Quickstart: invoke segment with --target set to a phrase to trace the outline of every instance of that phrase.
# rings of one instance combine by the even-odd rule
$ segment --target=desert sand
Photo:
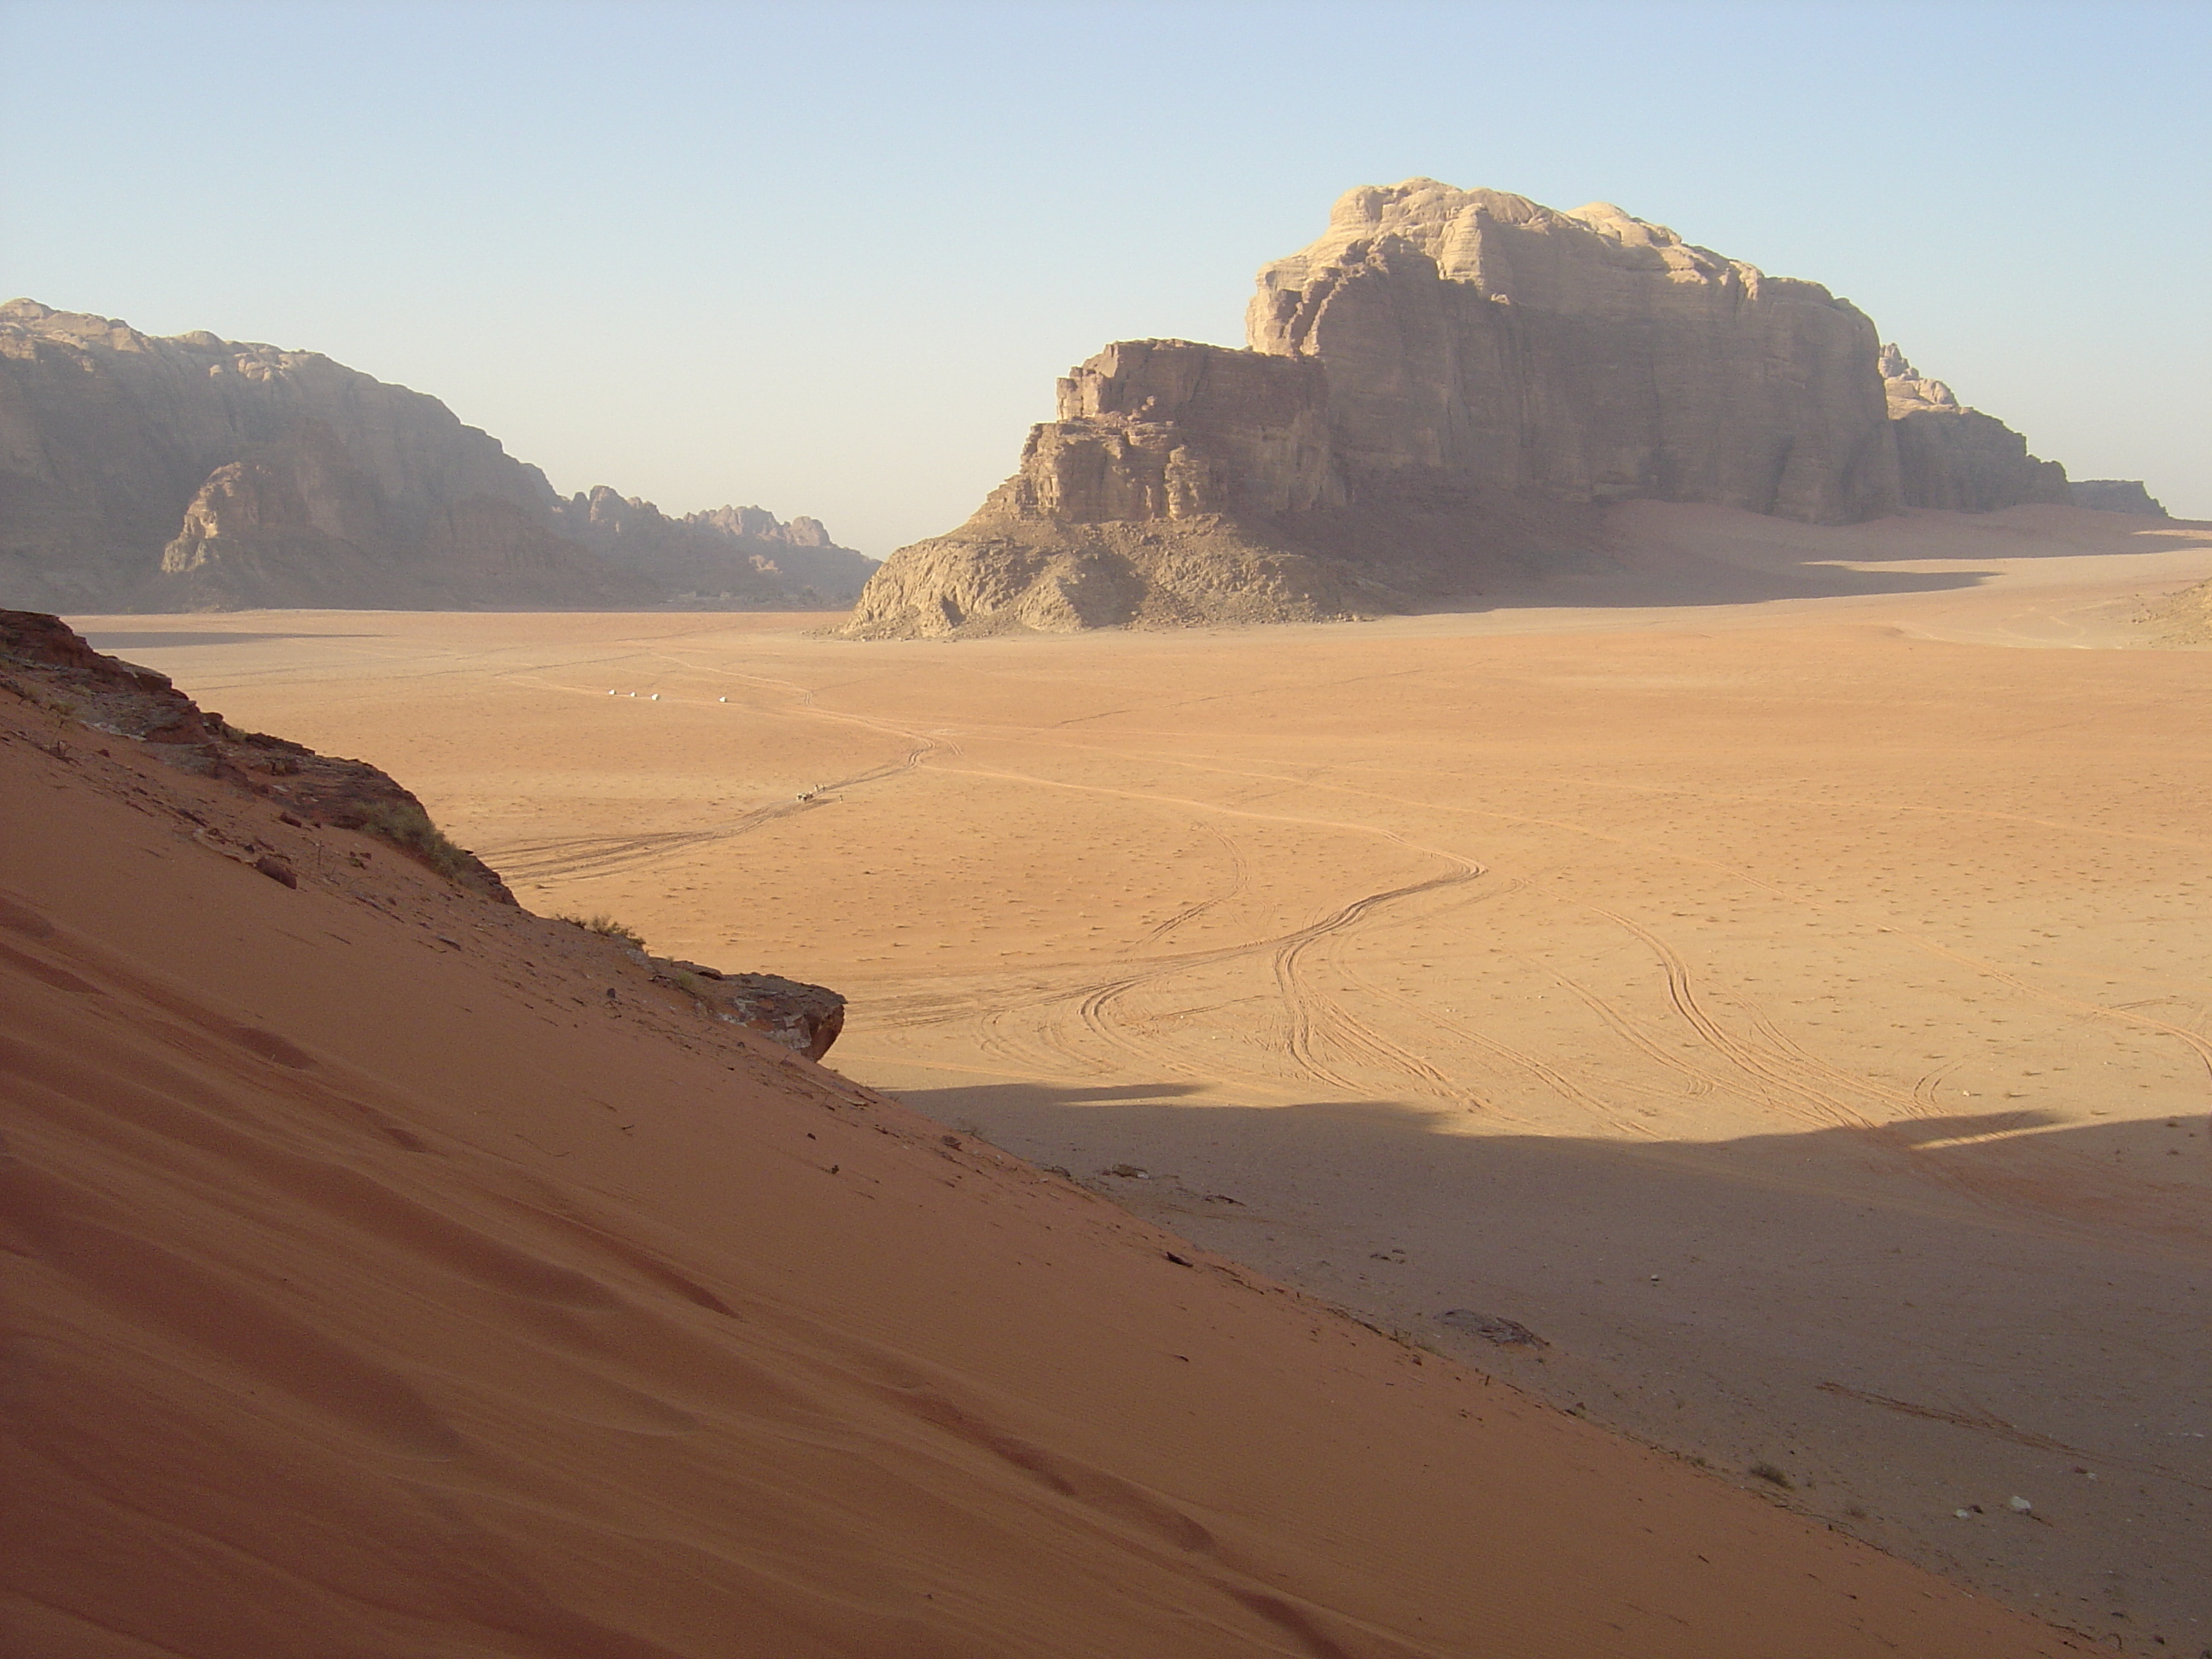
[[[2212,574],[2208,528],[2042,506],[1819,529],[1711,507],[1636,504],[1615,515],[1620,564],[1460,612],[1331,626],[860,645],[768,617],[304,613],[75,619],[101,647],[160,668],[229,719],[385,766],[539,911],[610,912],[671,955],[822,981],[853,999],[833,1066],[951,1127],[961,1152],[885,1105],[858,1124],[806,1077],[740,1065],[741,1128],[714,1092],[725,1063],[521,1007],[533,945],[489,940],[433,963],[416,924],[363,915],[236,957],[237,921],[307,902],[224,866],[157,904],[70,856],[70,817],[39,844],[86,963],[198,961],[204,1001],[343,1062],[453,1148],[452,1170],[358,1140],[344,1152],[436,1171],[436,1204],[567,1272],[602,1273],[602,1257],[477,1192],[520,1168],[671,1251],[725,1304],[825,1309],[929,1371],[957,1409],[897,1405],[779,1310],[744,1338],[768,1378],[829,1374],[900,1457],[976,1421],[1132,1483],[1238,1540],[1228,1553],[1318,1607],[1433,1652],[1842,1652],[1767,1597],[1812,1591],[1742,1544],[1737,1626],[1684,1630],[1670,1597],[1706,1594],[1640,1529],[1642,1480],[1679,1481],[1735,1524],[1867,1563],[1846,1534],[2126,1651],[2197,1653],[2212,1638],[2202,1547],[2212,1489],[2208,996],[2208,658],[2153,645],[2145,600]],[[763,1443],[630,1335],[582,1345],[559,1315],[529,1352],[410,1359],[458,1433],[532,1418],[528,1372],[550,1343],[580,1422],[675,1412],[707,1429],[634,1444],[672,1472],[704,1441],[729,1461],[648,1506],[691,1550],[714,1480],[755,1480]],[[582,1607],[611,1571],[579,1494],[615,1477],[596,1462],[553,1496],[471,1451],[435,1479],[436,1511],[562,1552]],[[844,1428],[777,1441],[775,1469],[896,1569],[873,1609],[969,1550],[934,1545],[929,1480],[896,1522],[852,1508]],[[1479,1372],[1531,1391],[1504,1444],[1573,1446],[1541,1479],[1595,1484],[1511,1496],[1450,1437]],[[1235,1281],[1166,1264],[1148,1220],[1468,1364],[1466,1374]],[[1034,1248],[927,1207],[993,1183],[1006,1228],[1049,1220],[1096,1251],[1032,1295]],[[1062,1614],[1011,1565],[973,1602],[948,1651],[993,1651],[972,1632]],[[406,1329],[435,1298],[354,1267],[364,1300],[321,1310],[347,1330]],[[1909,1615],[1904,1652],[2036,1651],[2021,1626],[1971,1640]],[[669,1135],[648,1153],[607,1115],[652,1067]],[[1562,1539],[1638,1582],[1616,1599],[1569,1593]],[[1157,1393],[1203,1358],[1237,1371],[1201,1410]],[[1072,1174],[1139,1218],[998,1162],[969,1136]],[[814,1179],[848,1151],[887,1187],[872,1208]],[[271,1124],[306,1122],[302,1077],[261,1068]],[[629,1269],[605,1268],[664,1322],[707,1319]],[[1123,1334],[1169,1310],[1194,1322],[1169,1358]],[[149,1012],[130,1026],[149,1065],[191,1036]],[[209,1249],[249,1255],[262,1208]],[[162,854],[173,833],[96,807]],[[1343,1370],[1315,1366],[1309,1341],[1342,1343]]]

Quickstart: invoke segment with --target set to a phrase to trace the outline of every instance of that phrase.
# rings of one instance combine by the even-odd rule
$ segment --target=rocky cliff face
[[[1324,380],[1315,365],[1176,340],[1117,343],[1073,370],[1058,384],[1056,421],[1033,429],[1018,473],[993,497],[986,510],[1081,523],[1195,519],[1210,515],[1284,513],[1342,503],[1344,493],[1333,465]]]
[[[1981,513],[2029,503],[2068,504],[2069,496],[2064,467],[2029,454],[2025,438],[1993,416],[1960,404],[1948,385],[1921,375],[1893,343],[1883,347],[1879,358],[1905,506]]]
[[[20,299],[0,307],[0,602],[64,610],[170,610],[251,605],[611,606],[661,604],[682,591],[653,536],[575,535],[572,513],[543,477],[432,398],[362,374],[321,356],[194,334],[156,339],[111,319],[62,312]],[[823,586],[822,603],[857,587],[866,560],[834,547],[815,520],[781,526],[822,570],[798,579],[752,562],[775,520],[756,508],[697,516],[701,550],[683,574],[744,574],[720,586],[737,603],[801,604],[810,580]]]
[[[1473,494],[1529,492],[1570,502],[1644,497],[1720,503],[1816,522],[1850,521],[1893,509],[1898,501],[1870,321],[1816,283],[1771,277],[1602,203],[1563,214],[1515,195],[1417,181],[1352,191],[1336,204],[1327,234],[1303,252],[1264,267],[1247,319],[1252,349],[1324,365],[1336,462],[1358,496],[1404,489]]]
[[[1767,276],[1605,204],[1561,213],[1516,196],[1417,180],[1344,196],[1321,240],[1261,270],[1242,351],[1175,340],[1114,344],[1061,380],[1056,418],[1031,430],[1017,471],[961,529],[894,554],[863,593],[849,630],[864,636],[1212,621],[1302,620],[1416,605],[1437,596],[1477,591],[1490,576],[1580,560],[1596,544],[1605,506],[1632,496],[1716,503],[1812,522],[1850,522],[1919,505],[1971,510],[2066,498],[2063,469],[2028,455],[2022,438],[1882,350],[1869,319],[1815,283]]]
[[[1323,377],[1316,364],[1182,341],[1153,339],[1113,344],[1059,381],[1057,419],[1031,429],[1018,469],[958,532],[900,550],[869,582],[847,630],[860,637],[940,635],[1015,627],[1052,632],[1137,623],[1169,626],[1216,621],[1322,620],[1387,605],[1389,598],[1343,563],[1303,544],[1285,526],[1345,505],[1345,491],[1332,461]]]
[[[2069,483],[2068,499],[2075,507],[2162,519],[2171,516],[2159,501],[2150,495],[2144,483],[2138,480],[2075,480]]]

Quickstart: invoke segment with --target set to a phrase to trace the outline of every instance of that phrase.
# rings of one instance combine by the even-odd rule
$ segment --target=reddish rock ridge
[[[691,995],[714,1018],[752,1030],[814,1061],[822,1060],[842,1030],[847,1004],[842,995],[823,988],[769,974],[726,972],[692,962],[647,956],[641,951],[635,955],[652,969],[656,982],[678,988]]]
[[[1577,563],[1597,548],[1601,510],[1629,497],[1719,504],[1817,524],[1858,521],[1918,506],[1975,510],[2067,498],[2063,469],[2027,455],[2024,439],[1882,353],[1873,323],[1820,284],[1767,275],[1603,203],[1563,213],[1518,196],[1419,180],[1348,191],[1315,244],[1261,270],[1243,350],[1176,340],[1113,344],[1061,380],[1056,419],[1032,429],[1017,471],[959,530],[896,552],[869,583],[847,631],[862,637],[1224,622],[1310,620],[1401,608],[1480,589],[1490,578]]]
[[[223,340],[204,331],[161,339],[115,321],[16,300],[0,306],[0,602],[64,611],[168,611],[261,606],[610,608],[680,604],[776,608],[842,605],[856,592],[874,562],[835,544],[813,519],[783,525],[758,507],[726,507],[678,521],[603,489],[570,502],[556,496],[544,476],[427,395],[379,381],[319,354]],[[621,514],[594,512],[601,496],[623,504]]]
[[[462,887],[507,904],[516,902],[500,875],[473,854],[452,843],[436,829],[419,799],[387,775],[367,763],[328,757],[285,739],[238,730],[198,706],[159,672],[96,652],[57,617],[36,612],[0,610],[0,690],[46,709],[54,717],[53,753],[66,759],[70,740],[82,726],[137,744],[180,769],[216,780],[278,803],[295,824],[327,826],[372,834]],[[248,847],[233,850],[258,856],[267,850]],[[263,869],[279,881],[290,872]]]
[[[509,907],[518,903],[499,874],[472,853],[453,843],[436,828],[417,796],[368,763],[329,757],[280,738],[240,731],[198,705],[159,672],[97,652],[57,616],[0,609],[0,690],[44,711],[52,722],[52,755],[70,761],[86,729],[139,746],[172,766],[270,801],[293,828],[349,830],[376,837],[461,888]],[[605,944],[648,971],[657,981],[687,991],[714,1018],[745,1027],[812,1060],[822,1059],[843,1028],[845,999],[834,991],[772,975],[729,972],[692,963],[653,957],[611,938]],[[270,846],[230,838],[204,826],[195,839],[288,886],[296,886],[301,872]]]

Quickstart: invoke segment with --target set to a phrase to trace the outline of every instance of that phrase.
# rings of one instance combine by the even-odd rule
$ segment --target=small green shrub
[[[588,916],[557,913],[551,919],[576,927],[585,931],[641,950],[646,946],[643,937],[628,926],[605,914],[597,914]]]
[[[458,880],[470,867],[470,856],[440,831],[421,807],[404,802],[380,802],[362,812],[361,830],[412,854],[444,878]]]

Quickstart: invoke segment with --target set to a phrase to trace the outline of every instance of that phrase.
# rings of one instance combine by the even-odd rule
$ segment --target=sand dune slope
[[[375,842],[282,824],[273,806],[70,731],[0,697],[0,1208],[1,1652],[42,1659],[886,1655],[2023,1655],[2069,1650],[2069,1638],[1194,1251],[1094,1197],[702,1015],[575,931],[463,896]],[[208,847],[225,840],[270,845],[301,873],[292,890]]]

